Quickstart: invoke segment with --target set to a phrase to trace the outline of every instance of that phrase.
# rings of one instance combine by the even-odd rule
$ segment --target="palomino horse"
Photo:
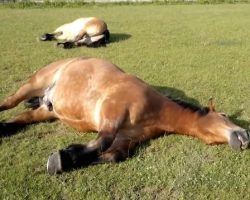
[[[0,105],[0,112],[14,107],[23,101],[30,105],[33,109],[20,114],[10,120],[1,123],[0,130],[5,128],[23,125],[55,119],[59,119],[68,125],[80,131],[98,131],[97,139],[85,144],[74,144],[64,149],[58,151],[49,156],[47,167],[49,174],[54,174],[90,164],[122,161],[128,157],[132,151],[138,144],[167,133],[176,133],[195,137],[199,138],[207,144],[218,144],[227,143],[232,147],[236,149],[247,149],[250,139],[247,131],[231,122],[223,113],[216,112],[212,100],[209,101],[209,106],[204,108],[200,108],[179,100],[174,100],[157,92],[144,82],[134,76],[126,74],[119,68],[108,61],[95,58],[72,58],[52,63],[35,73],[24,85],[19,88],[15,94],[6,98]]]
[[[57,47],[70,48],[74,46],[78,46],[85,45],[89,47],[96,47],[104,45],[108,42],[110,34],[106,23],[102,20],[95,17],[90,17],[86,18],[80,18],[70,23],[65,24],[59,27],[52,33],[47,33],[38,38],[42,41],[54,40],[53,39],[60,41],[57,43]]]

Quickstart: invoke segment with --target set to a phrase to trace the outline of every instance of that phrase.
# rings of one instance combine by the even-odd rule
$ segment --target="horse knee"
[[[96,150],[101,153],[102,152],[106,150],[111,145],[113,140],[112,138],[105,137],[101,137],[95,140],[93,140],[88,143],[87,144],[86,146],[89,152],[90,151]]]
[[[123,151],[115,150],[113,151],[111,151],[103,153],[100,157],[101,158],[99,158],[101,162],[106,163],[115,163],[120,162],[126,160],[126,157],[127,159],[129,155],[127,155],[129,154]]]

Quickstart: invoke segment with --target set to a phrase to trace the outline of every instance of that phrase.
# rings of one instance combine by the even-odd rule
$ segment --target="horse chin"
[[[234,149],[237,150],[243,150],[249,148],[250,138],[250,133],[244,130],[245,131],[232,131],[230,135],[229,145]]]

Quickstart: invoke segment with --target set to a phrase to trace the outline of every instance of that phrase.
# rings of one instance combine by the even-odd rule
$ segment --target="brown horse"
[[[87,18],[80,18],[70,23],[65,24],[59,27],[52,33],[46,33],[39,38],[41,42],[42,41],[55,40],[60,41],[57,43],[57,47],[67,48],[71,48],[75,46],[78,46],[85,45],[88,47],[92,47],[105,46],[109,39],[110,34],[106,23],[102,20],[95,17],[89,17]]]
[[[47,167],[49,174],[53,174],[90,164],[122,161],[128,157],[132,151],[138,144],[167,133],[173,133],[182,134],[199,138],[207,144],[218,144],[227,143],[235,149],[247,149],[249,142],[249,135],[247,131],[231,122],[223,113],[216,112],[212,100],[209,101],[209,106],[204,108],[200,108],[184,102],[166,97],[157,92],[144,82],[134,76],[126,74],[119,68],[113,64],[105,60],[94,58],[72,58],[52,63],[35,73],[24,85],[19,88],[15,94],[6,98],[0,105],[0,112],[14,107],[23,101],[30,105],[33,109],[18,115],[12,119],[6,122],[1,124],[0,130],[7,131],[10,127],[23,125],[55,119],[59,119],[68,125],[84,132],[89,131],[97,131],[98,135],[96,140],[92,141],[85,145],[77,144],[70,145],[68,148],[60,150],[49,156]]]

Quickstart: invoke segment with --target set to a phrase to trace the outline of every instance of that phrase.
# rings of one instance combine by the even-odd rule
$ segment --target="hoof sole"
[[[54,175],[62,173],[62,165],[60,152],[58,152],[60,151],[56,152],[50,155],[47,162],[47,171],[49,174],[50,175]]]

